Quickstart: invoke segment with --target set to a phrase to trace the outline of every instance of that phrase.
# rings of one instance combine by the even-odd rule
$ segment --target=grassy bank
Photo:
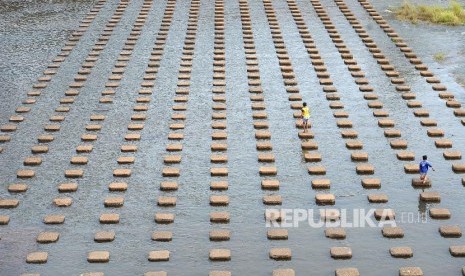
[[[421,21],[430,22],[435,24],[450,25],[456,26],[465,24],[465,10],[460,3],[455,1],[451,1],[449,6],[445,7],[437,5],[415,5],[408,2],[404,2],[404,4],[395,10],[398,19],[408,21],[414,23]]]

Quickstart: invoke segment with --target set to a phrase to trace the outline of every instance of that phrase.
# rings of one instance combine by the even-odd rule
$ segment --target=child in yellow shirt
[[[303,103],[303,108],[301,110],[301,115],[303,127],[303,132],[307,132],[308,128],[308,121],[310,117],[310,111],[308,107],[306,102]]]

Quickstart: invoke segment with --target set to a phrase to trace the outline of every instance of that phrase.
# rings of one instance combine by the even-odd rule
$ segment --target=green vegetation
[[[434,56],[434,60],[438,62],[444,61],[445,57],[445,54],[441,52],[437,53]]]
[[[460,3],[455,1],[451,1],[448,7],[444,7],[437,5],[416,5],[406,2],[400,7],[395,10],[398,19],[404,20],[409,22],[416,23],[419,21],[424,21],[433,23],[437,24],[458,26],[456,25],[465,25],[465,10]]]

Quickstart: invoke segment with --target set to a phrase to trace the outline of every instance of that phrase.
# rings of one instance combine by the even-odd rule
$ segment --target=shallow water
[[[205,275],[211,270],[230,270],[235,275],[270,275],[274,268],[293,268],[297,275],[333,275],[337,267],[357,267],[362,275],[397,275],[400,266],[420,266],[425,275],[459,275],[464,261],[448,254],[449,245],[464,245],[463,238],[447,239],[439,236],[438,227],[446,224],[463,225],[465,221],[462,200],[465,194],[460,175],[451,171],[452,162],[443,160],[442,154],[403,100],[333,2],[329,0],[321,1],[339,32],[397,125],[410,150],[416,152],[416,161],[426,152],[437,170],[431,176],[433,183],[431,190],[440,192],[442,203],[421,205],[418,199],[420,191],[410,185],[412,176],[403,172],[404,162],[399,161],[368,106],[309,1],[301,0],[297,2],[312,35],[356,130],[382,185],[379,191],[363,189],[353,163],[332,114],[285,1],[274,0],[273,4],[303,99],[308,102],[312,111],[312,129],[327,171],[325,178],[331,179],[331,190],[325,191],[336,195],[335,208],[355,209],[392,208],[398,213],[397,222],[404,230],[405,238],[389,240],[383,237],[379,228],[348,228],[346,240],[333,240],[325,238],[323,229],[305,225],[289,229],[289,239],[285,241],[267,241],[262,196],[270,193],[261,191],[257,157],[238,2],[225,0],[226,83],[229,189],[230,204],[226,207],[209,206],[210,189],[211,93],[213,72],[214,0],[201,1],[182,156],[179,190],[173,194],[159,191],[171,114],[190,3],[181,0],[177,3],[151,101],[135,162],[127,191],[116,195],[125,196],[124,206],[116,209],[103,207],[103,199],[116,194],[108,191],[107,185],[115,180],[111,171],[119,167],[115,161],[121,154],[118,147],[123,143],[134,104],[161,21],[166,1],[155,1],[112,104],[99,104],[99,98],[142,4],[141,0],[133,0],[129,5],[66,118],[32,180],[26,180],[30,190],[20,195],[8,194],[7,185],[17,182],[16,173],[45,125],[118,3],[108,0],[82,39],[60,68],[25,120],[11,136],[13,141],[3,144],[0,198],[18,198],[21,204],[15,209],[1,209],[0,214],[11,216],[8,226],[0,226],[0,265],[3,275],[18,275],[27,271],[48,275],[78,275],[85,272],[102,271],[109,275],[140,275],[145,272],[163,270],[172,275]],[[74,2],[6,2],[0,9],[1,41],[0,59],[1,123],[5,124],[41,72],[59,51],[67,37],[93,5],[90,1]],[[283,197],[283,208],[319,209],[313,197],[322,191],[311,190],[310,182],[316,177],[308,175],[296,129],[263,6],[260,1],[250,1],[249,5],[273,147],[281,188],[276,193]],[[460,29],[422,25],[414,27],[394,20],[388,16],[389,22],[461,102],[465,103],[465,91],[455,80],[463,68],[463,37]],[[370,35],[406,80],[454,145],[454,149],[465,151],[464,127],[408,62],[401,53],[355,0],[346,3],[365,25]],[[80,141],[90,114],[106,114],[106,119],[96,141],[77,191],[65,195],[73,198],[72,207],[56,208],[51,201],[60,196],[56,186],[67,181],[63,171],[75,167],[68,163]],[[435,205],[451,210],[452,218],[446,221],[428,219],[428,223],[403,223],[399,215],[403,212],[421,213]],[[212,248],[231,248],[232,258],[230,262],[210,262],[207,255]],[[268,250],[274,247],[290,247],[293,260],[279,262],[269,259]],[[109,250],[110,262],[106,264],[89,264],[86,259],[87,251]],[[350,246],[354,254],[351,260],[333,260],[328,251],[334,246]],[[411,246],[415,257],[408,259],[395,259],[388,254],[392,246]],[[217,228],[231,229],[231,241],[209,242],[208,231]],[[147,261],[148,251],[168,249],[172,255],[169,262],[151,263]],[[61,236],[57,243],[39,244],[34,240],[41,231],[59,231]],[[208,214],[214,211],[229,211],[231,218],[230,224],[211,225]],[[42,265],[26,264],[26,255],[34,251],[49,252],[48,262]],[[116,240],[109,243],[95,243],[92,235],[101,230],[115,230]],[[174,224],[160,225],[154,222],[155,212],[173,212],[176,216]],[[156,230],[173,231],[173,241],[165,243],[151,241],[151,233]],[[46,225],[41,222],[46,214],[63,213],[67,218],[63,225]],[[101,213],[120,213],[120,224],[104,225],[97,221]],[[370,204],[365,197],[372,193],[386,193],[390,198],[387,204]],[[159,195],[177,197],[176,208],[158,207],[156,201]],[[445,64],[435,63],[431,57],[437,49],[449,53]],[[386,3],[376,0],[373,5],[384,15]],[[449,43],[429,43],[431,36]]]

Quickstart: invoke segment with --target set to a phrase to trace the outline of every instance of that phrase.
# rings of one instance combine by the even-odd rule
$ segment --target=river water
[[[331,186],[327,191],[312,190],[310,184],[315,177],[309,175],[283,82],[268,23],[261,1],[249,1],[252,24],[277,168],[284,208],[319,209],[314,199],[317,193],[328,192],[337,196],[334,208],[352,210],[356,209],[391,208],[397,212],[396,223],[404,229],[405,237],[401,239],[384,239],[379,228],[346,228],[347,238],[343,240],[326,239],[323,228],[313,228],[304,223],[289,230],[289,239],[284,241],[267,240],[262,196],[268,193],[261,190],[250,101],[238,1],[225,1],[226,100],[227,106],[229,207],[213,207],[209,205],[210,190],[211,94],[213,70],[214,0],[202,0],[200,10],[183,148],[176,207],[170,210],[157,206],[157,196],[170,194],[159,191],[171,113],[190,2],[178,1],[158,74],[138,151],[127,191],[117,195],[126,197],[124,206],[113,211],[103,206],[103,200],[112,195],[106,186],[115,180],[112,174],[123,139],[158,30],[166,1],[154,1],[112,105],[98,103],[101,93],[143,2],[139,0],[131,1],[65,120],[32,180],[26,180],[30,190],[23,194],[10,194],[7,189],[9,184],[21,182],[16,179],[16,170],[23,168],[22,160],[31,155],[30,151],[64,93],[118,4],[109,0],[58,71],[16,132],[11,134],[12,141],[1,145],[5,150],[0,156],[0,198],[18,198],[21,204],[15,209],[0,209],[0,215],[10,215],[10,224],[0,226],[0,275],[19,275],[26,272],[44,275],[72,275],[100,271],[108,275],[141,275],[148,271],[166,271],[171,275],[207,275],[210,270],[229,270],[235,275],[269,275],[276,268],[293,268],[297,275],[334,275],[334,270],[343,267],[357,267],[362,275],[397,275],[401,266],[420,266],[425,275],[460,275],[464,260],[450,256],[449,245],[465,245],[463,238],[444,238],[437,232],[441,225],[465,225],[464,202],[465,190],[461,182],[463,175],[452,173],[450,160],[446,162],[422,126],[332,1],[322,1],[334,24],[361,67],[408,144],[408,149],[416,153],[415,163],[426,153],[437,171],[431,173],[432,191],[440,191],[441,203],[427,204],[419,202],[419,191],[410,185],[413,175],[404,173],[403,165],[410,162],[399,161],[354,81],[309,1],[297,0],[299,7],[338,91],[371,164],[375,167],[375,177],[381,179],[382,187],[379,191],[363,189],[360,183],[363,176],[358,175],[332,114],[285,1],[274,0],[273,4],[303,98],[312,110],[312,127]],[[5,124],[49,63],[59,52],[68,37],[95,3],[91,1],[2,1],[0,7],[0,124]],[[465,28],[409,24],[396,21],[387,10],[394,2],[377,1],[373,4],[461,103],[465,103],[464,74]],[[347,3],[391,62],[407,81],[420,100],[454,144],[454,149],[465,152],[464,127],[384,33],[355,0],[346,0]],[[60,209],[51,203],[58,196],[57,186],[66,181],[64,170],[76,167],[68,164],[87,125],[89,114],[103,114],[107,117],[95,143],[77,192],[66,194],[74,200],[70,207]],[[232,222],[219,227],[231,230],[231,241],[211,242],[207,233],[214,228],[208,217],[211,211],[229,211]],[[230,262],[209,262],[208,253],[211,248],[229,248],[233,254]],[[110,263],[92,265],[86,261],[87,251],[106,250],[110,252]],[[272,247],[289,247],[292,251],[292,261],[269,260],[268,252]],[[354,256],[349,260],[333,260],[328,251],[335,246],[349,246]],[[427,209],[438,206],[449,209],[453,216],[447,221],[429,219]],[[413,257],[406,259],[391,258],[388,248],[407,245],[413,249]],[[48,263],[40,265],[26,263],[26,254],[35,251],[48,251]],[[37,244],[35,238],[42,231],[60,232],[59,242],[50,244]],[[171,251],[170,262],[147,262],[148,252],[162,249]],[[155,212],[175,212],[175,224],[158,226],[153,219]],[[101,213],[118,212],[122,220],[116,225],[101,225],[98,219]],[[41,221],[46,214],[62,213],[67,217],[64,225],[46,225]],[[93,239],[95,232],[104,230],[115,231],[116,239],[109,243],[96,243]],[[173,241],[164,243],[151,241],[151,233],[157,230],[173,231]],[[368,202],[367,194],[382,193],[389,196],[389,203],[373,204]],[[437,53],[446,53],[446,61],[436,62],[432,56]],[[406,219],[401,213],[409,213],[413,220]],[[416,220],[427,217],[426,223]]]

